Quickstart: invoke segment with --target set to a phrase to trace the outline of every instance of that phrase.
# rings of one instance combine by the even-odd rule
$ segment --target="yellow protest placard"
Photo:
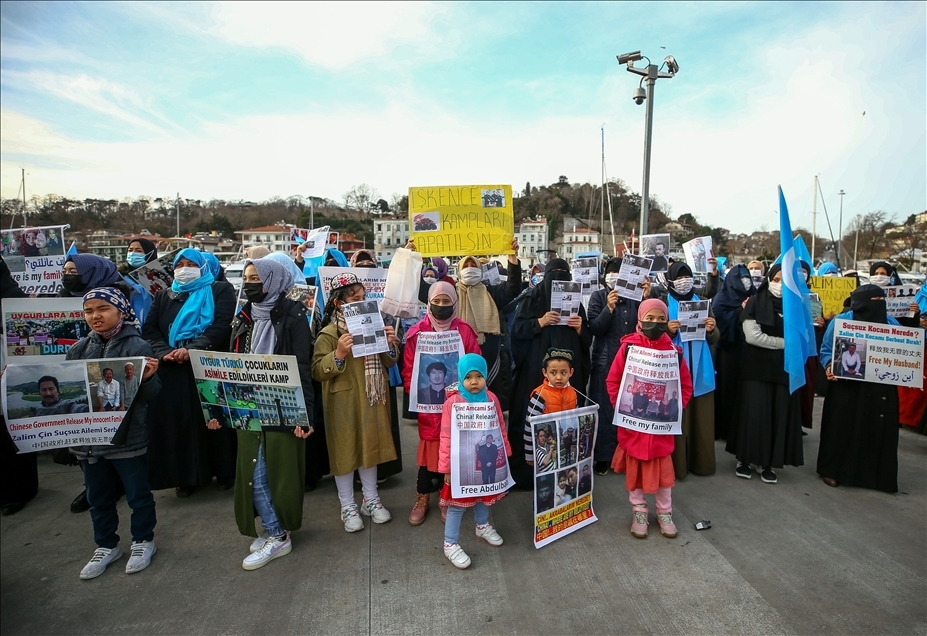
[[[467,185],[461,186],[409,187],[409,211],[410,233],[418,251],[424,256],[500,255],[513,253],[511,243],[514,236],[514,214],[511,185]]]
[[[854,277],[811,276],[810,280],[811,292],[819,294],[823,307],[823,315],[828,317],[831,313],[838,314],[844,311],[844,302],[856,288],[858,282]]]

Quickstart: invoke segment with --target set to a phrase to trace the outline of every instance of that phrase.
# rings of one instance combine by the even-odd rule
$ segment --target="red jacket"
[[[452,404],[465,402],[464,398],[455,390],[449,394],[440,417],[440,439],[438,472],[444,474],[450,474],[451,430]],[[500,403],[496,395],[487,389],[487,394],[490,400],[495,403],[499,427],[507,456],[511,458],[512,452],[507,435],[505,422]]]
[[[403,356],[402,377],[405,394],[409,394],[414,362],[418,333],[423,331],[430,332],[434,331],[428,316],[424,318],[410,328],[406,334]],[[482,354],[475,331],[469,324],[456,317],[452,322],[449,330],[457,330],[460,335],[465,353]],[[437,413],[417,413],[420,439],[425,440],[438,440],[441,426],[441,415]]]
[[[619,445],[631,456],[639,460],[648,460],[668,456],[674,451],[675,435],[658,435],[640,432],[618,426],[617,436]],[[651,340],[642,334],[636,332],[624,336],[606,379],[606,385],[610,401],[614,406],[616,413],[618,396],[627,356],[628,345],[659,350],[672,350],[681,351],[679,347],[675,346],[668,335],[664,334],[656,341]],[[679,377],[683,409],[688,403],[693,393],[691,375],[684,359],[679,356]]]

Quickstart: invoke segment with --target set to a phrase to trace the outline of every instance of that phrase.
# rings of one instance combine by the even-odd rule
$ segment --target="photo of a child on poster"
[[[442,332],[419,332],[416,342],[416,347],[409,393],[410,403],[410,411],[422,413],[441,413],[446,397],[446,387],[457,382],[457,363],[464,354],[463,345],[459,332],[455,329]]]
[[[630,346],[619,392],[619,398],[613,422],[617,426],[648,433],[674,435],[681,434],[682,409],[680,405],[678,355],[675,350],[662,351]]]
[[[451,429],[451,491],[454,498],[462,498],[495,494],[510,489],[515,483],[511,476],[507,457],[494,402],[480,403],[457,403],[453,405]]]

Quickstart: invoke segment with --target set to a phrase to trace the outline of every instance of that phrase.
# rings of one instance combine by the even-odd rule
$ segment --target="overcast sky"
[[[783,186],[796,226],[810,227],[814,174],[820,175],[825,201],[836,223],[837,191],[845,188],[844,227],[853,215],[881,209],[900,220],[927,209],[927,53],[925,3],[658,3],[469,4],[311,3],[155,4],[4,2],[0,6],[0,188],[4,197],[16,197],[22,166],[27,170],[27,194],[119,198],[143,195],[256,200],[298,194],[341,199],[351,185],[367,182],[387,198],[412,186],[482,183],[546,184],[565,174],[573,183],[600,180],[600,129],[604,123],[608,174],[641,191],[644,109],[630,99],[639,79],[618,66],[615,55],[639,49],[657,63],[672,53],[681,71],[656,85],[651,192],[672,206],[674,217],[688,211],[704,222],[738,231],[778,227],[776,185]]]

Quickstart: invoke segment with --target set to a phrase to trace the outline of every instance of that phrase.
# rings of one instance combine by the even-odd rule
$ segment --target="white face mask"
[[[181,284],[186,284],[195,281],[201,277],[201,272],[199,268],[195,267],[183,267],[174,270],[174,279],[178,281]]]
[[[475,267],[465,267],[460,272],[460,280],[464,285],[471,286],[481,283],[482,278],[482,269]]]
[[[605,277],[605,282],[606,286],[610,289],[614,289],[615,285],[619,278],[619,273],[608,273]]]
[[[800,269],[800,274],[802,277],[803,281],[807,282],[808,278],[808,274],[804,269]]]
[[[887,286],[890,281],[890,277],[886,275],[874,275],[870,277],[870,283],[879,286]]]
[[[434,277],[425,277],[424,276],[423,281],[428,284],[433,284],[438,280]]]
[[[751,277],[742,277],[741,280],[744,289],[748,291],[752,289],[753,285],[753,281]]]
[[[680,278],[673,281],[673,287],[676,292],[681,295],[685,295],[689,293],[692,289],[693,285],[693,278]]]
[[[768,286],[770,294],[777,298],[781,298],[782,294],[782,286],[781,282],[769,282]]]
[[[763,277],[763,273],[762,270],[758,269],[751,269],[749,270],[751,275],[754,279]]]

